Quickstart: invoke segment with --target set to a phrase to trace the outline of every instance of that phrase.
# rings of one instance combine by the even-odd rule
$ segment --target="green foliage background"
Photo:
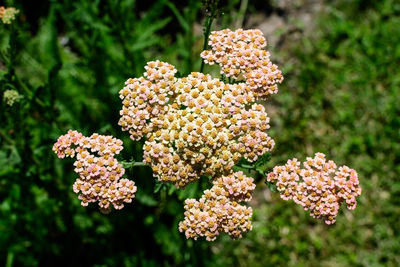
[[[158,59],[173,63],[183,75],[200,68],[199,54],[202,48],[201,31],[193,31],[205,18],[201,1],[147,1],[123,0],[29,1],[6,2],[22,11],[13,25],[0,25],[0,98],[7,89],[15,89],[24,97],[11,108],[1,98],[0,111],[0,263],[9,266],[81,266],[235,265],[242,266],[400,266],[400,180],[400,3],[394,0],[372,1],[331,1],[324,12],[319,14],[312,33],[278,47],[271,47],[273,58],[284,72],[285,80],[278,92],[266,105],[271,121],[270,135],[275,139],[276,145],[268,169],[293,157],[303,159],[319,150],[341,165],[347,165],[358,170],[363,192],[355,211],[342,210],[335,225],[329,226],[314,220],[294,203],[283,201],[260,180],[251,205],[254,210],[254,230],[240,240],[232,241],[226,235],[213,243],[187,241],[177,229],[177,224],[183,217],[183,200],[188,197],[198,197],[207,186],[206,180],[178,192],[172,187],[157,185],[149,168],[133,168],[127,174],[137,183],[138,192],[134,202],[120,211],[105,215],[99,213],[96,207],[82,208],[72,189],[75,176],[71,160],[58,160],[51,148],[57,137],[72,128],[89,135],[94,132],[114,135],[125,142],[122,158],[141,161],[141,143],[131,141],[118,125],[120,102],[118,92],[127,78],[141,76],[146,61]],[[223,3],[223,14],[213,29],[221,29],[233,25],[242,14],[238,11],[241,4],[239,0]],[[274,2],[250,1],[246,16],[274,10]]]

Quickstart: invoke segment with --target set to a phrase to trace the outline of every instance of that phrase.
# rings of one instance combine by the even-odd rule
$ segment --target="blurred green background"
[[[264,266],[400,266],[400,2],[395,0],[369,1],[353,0],[321,1],[315,0],[221,1],[219,16],[211,29],[260,28],[267,38],[273,61],[284,71],[285,81],[265,105],[271,119],[270,134],[277,143],[268,168],[294,157],[302,160],[320,150],[339,165],[347,165],[358,171],[363,192],[354,211],[342,209],[333,227],[315,220],[294,203],[283,201],[260,180],[251,205],[254,211],[253,230],[242,239],[234,241],[224,235],[212,243],[188,240],[178,230],[177,224],[183,217],[183,199],[190,197],[198,197],[208,185],[205,181],[178,192],[164,185],[160,191],[148,167],[127,171],[138,187],[137,198],[122,210],[103,216],[95,205],[83,208],[71,188],[76,176],[73,170],[73,160],[61,160],[50,150],[58,136],[70,129],[75,129],[89,135],[94,132],[114,135],[124,141],[123,159],[141,160],[141,143],[131,141],[118,125],[120,102],[118,93],[127,78],[141,76],[146,61],[158,59],[170,62],[184,75],[199,70],[202,45],[202,26],[205,16],[205,9],[200,0],[177,1],[159,0],[155,1],[111,0],[39,1],[21,0],[4,3],[21,10],[13,24],[0,26],[0,265],[15,266]],[[4,90],[17,90],[22,98],[11,107],[3,99]],[[206,72],[217,73],[215,68],[206,67]]]

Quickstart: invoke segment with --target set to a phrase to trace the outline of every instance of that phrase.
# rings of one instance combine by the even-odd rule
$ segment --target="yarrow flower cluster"
[[[6,8],[4,6],[0,6],[0,18],[4,24],[11,24],[11,22],[15,19],[15,15],[19,13],[19,10],[16,9],[12,7]]]
[[[270,54],[263,49],[267,43],[261,31],[257,29],[255,30],[247,30],[239,29],[235,31],[225,30],[212,32],[208,43],[212,49],[203,51],[201,55],[205,62],[211,65],[217,63],[221,68],[221,74],[237,79],[243,78],[248,86],[250,87],[256,97],[264,99],[270,95],[278,92],[277,84],[283,82],[283,76],[277,66],[270,61]]]
[[[335,223],[339,208],[343,202],[346,202],[347,208],[351,210],[355,209],[357,204],[356,199],[361,193],[357,172],[349,167],[345,166],[337,168],[336,164],[331,160],[327,161],[324,154],[320,153],[316,153],[314,158],[308,157],[303,163],[304,169],[300,169],[300,162],[295,158],[289,161],[283,166],[276,166],[271,173],[268,174],[267,181],[275,183],[282,199],[287,200],[291,199],[296,203],[304,207],[304,210],[310,210],[312,218],[320,218],[324,220],[326,224],[331,224]]]
[[[12,106],[16,103],[19,102],[22,97],[18,92],[19,91],[13,90],[5,90],[3,94],[3,101],[5,101],[7,105]]]
[[[229,175],[220,177],[213,182],[213,187],[209,190],[205,190],[203,195],[199,200],[191,199],[185,200],[185,219],[179,223],[179,231],[184,232],[187,238],[192,238],[196,240],[199,236],[204,237],[209,241],[214,241],[221,231],[227,233],[234,239],[242,237],[242,233],[249,232],[252,228],[251,221],[252,211],[251,207],[247,207],[240,204],[243,201],[250,201],[252,192],[256,188],[252,178],[246,176],[241,172],[237,172]]]
[[[190,182],[197,180],[201,175],[216,177],[230,173],[233,166],[243,157],[252,162],[256,160],[261,155],[273,148],[274,142],[265,132],[269,127],[269,119],[264,107],[259,104],[250,105],[258,98],[258,92],[252,90],[252,87],[244,82],[235,84],[227,84],[202,73],[194,72],[187,77],[181,78],[175,78],[176,69],[170,64],[158,61],[148,62],[143,77],[128,80],[125,87],[120,91],[123,106],[119,123],[125,131],[129,131],[133,140],[137,140],[146,135],[147,140],[144,146],[144,161],[153,167],[154,174],[160,181],[171,182],[178,187],[184,187]]]
[[[161,182],[170,182],[180,189],[204,175],[219,181],[223,177],[234,177],[232,168],[242,157],[253,163],[258,157],[274,148],[274,142],[265,131],[269,129],[269,119],[263,106],[254,102],[269,95],[265,90],[276,90],[276,83],[282,82],[282,75],[275,65],[270,64],[269,54],[262,50],[266,43],[260,31],[250,30],[239,30],[236,37],[221,39],[220,43],[228,42],[218,54],[229,60],[230,68],[238,70],[226,75],[238,78],[241,73],[249,73],[243,77],[247,79],[255,75],[260,80],[238,82],[234,84],[228,84],[203,73],[193,72],[186,77],[180,78],[175,77],[177,70],[171,64],[158,61],[148,62],[143,77],[128,79],[120,93],[123,105],[119,122],[123,130],[129,131],[131,139],[136,140],[146,137],[144,148],[144,162],[152,167],[154,176]],[[225,30],[211,34],[212,46],[217,40],[213,37],[228,34]],[[185,234],[190,237],[201,234],[188,227]],[[235,238],[241,235],[230,229],[228,232]],[[221,206],[230,205],[226,195]],[[255,74],[258,67],[264,75],[260,76]],[[244,50],[241,59],[239,50],[242,45]],[[224,227],[222,222],[216,220],[218,227]],[[211,240],[216,235],[204,234]],[[228,215],[221,221],[231,220]],[[247,209],[237,204],[238,209]],[[260,82],[264,87],[256,86]],[[212,200],[204,197],[204,201]],[[241,64],[246,67],[241,69]],[[212,60],[206,62],[212,64]],[[234,56],[238,61],[233,60]],[[219,56],[214,57],[219,60]]]
[[[113,157],[123,149],[121,140],[108,136],[100,135],[95,133],[89,137],[85,137],[79,132],[70,130],[68,133],[59,137],[53,148],[59,158],[70,157],[76,157],[75,165],[75,171],[79,176],[73,186],[74,192],[79,194],[78,198],[81,200],[82,206],[86,206],[92,202],[98,202],[101,211],[105,213],[111,211],[111,205],[116,209],[122,209],[125,203],[131,203],[137,189],[134,182],[124,178],[120,179],[124,175],[125,171],[122,165]]]
[[[259,104],[254,104],[246,111],[246,106],[251,104],[255,99],[249,87],[243,84],[226,84],[205,74],[194,72],[187,77],[178,79],[173,76],[177,71],[170,64],[156,61],[150,62],[146,65],[147,72],[140,79],[129,79],[125,88],[120,91],[120,95],[123,100],[123,106],[121,113],[120,125],[131,133],[131,138],[137,140],[146,134],[147,139],[144,146],[144,161],[152,166],[154,174],[160,181],[173,183],[176,187],[185,187],[188,183],[196,180],[202,175],[217,177],[231,172],[234,166],[242,156],[250,161],[255,161],[261,155],[273,148],[274,142],[265,131],[269,128],[269,119],[263,106]]]

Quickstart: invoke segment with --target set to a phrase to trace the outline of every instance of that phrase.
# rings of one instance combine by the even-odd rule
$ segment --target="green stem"
[[[132,167],[141,166],[146,166],[148,165],[142,162],[134,162],[132,165]]]
[[[142,162],[138,162],[132,161],[134,162],[122,162],[124,168],[131,168],[135,167],[148,166],[148,165]]]
[[[6,262],[6,265],[4,266],[8,267],[12,267],[13,265],[14,256],[14,252],[10,251],[8,251]]]
[[[216,7],[213,7],[213,8],[210,15],[206,15],[206,20],[204,24],[204,36],[203,51],[207,49],[208,47],[208,41],[211,29],[211,26],[216,14]],[[201,64],[200,70],[201,74],[203,72],[205,63],[204,64],[204,59],[202,59]]]
[[[256,168],[252,165],[242,164],[237,166],[240,167],[248,169],[254,169]]]
[[[14,73],[14,68],[15,60],[17,52],[16,50],[17,44],[16,46],[17,36],[17,32],[16,32],[14,24],[11,24],[11,31],[9,43],[10,47],[10,56],[8,68],[11,75]]]
[[[10,145],[14,145],[14,141],[10,138],[2,131],[0,129],[0,137],[4,139],[3,140],[10,144]]]
[[[240,9],[238,13],[238,16],[236,21],[235,28],[242,28],[245,16],[246,11],[248,6],[248,0],[242,0],[241,2]]]

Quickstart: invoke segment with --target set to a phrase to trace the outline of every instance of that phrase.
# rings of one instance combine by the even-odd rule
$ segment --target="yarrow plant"
[[[278,84],[283,81],[282,72],[270,60],[270,54],[264,50],[267,43],[261,31],[239,29],[235,31],[227,29],[212,32],[201,55],[204,64],[219,64],[221,71],[221,79],[199,72],[193,72],[186,77],[176,77],[177,71],[173,65],[156,60],[147,63],[143,77],[128,79],[120,93],[122,104],[119,123],[123,131],[129,132],[131,139],[135,141],[145,138],[143,163],[152,167],[154,177],[163,183],[170,183],[180,189],[204,176],[212,180],[212,187],[204,191],[200,199],[186,199],[184,205],[184,218],[179,224],[179,230],[189,238],[205,237],[209,241],[213,241],[221,233],[227,233],[233,238],[239,238],[252,229],[251,219],[252,209],[242,204],[251,200],[253,191],[256,186],[253,179],[235,168],[244,159],[251,165],[245,166],[265,175],[264,171],[257,168],[258,160],[274,148],[274,141],[267,133],[269,127],[269,118],[263,105],[258,102],[267,99],[278,92]],[[75,170],[80,175],[73,187],[84,205],[97,201],[102,210],[109,211],[112,204],[116,210],[122,208],[124,203],[130,203],[136,190],[133,182],[123,178],[124,170],[114,157],[122,148],[122,141],[109,136],[93,135],[87,138],[75,131],[69,131],[66,135],[61,136],[53,148],[61,158],[67,156],[76,157]],[[344,166],[336,170],[336,165],[331,161],[326,162],[324,154],[318,153],[314,159],[308,158],[304,165],[305,169],[300,169],[298,161],[294,158],[284,166],[278,166],[266,177],[267,182],[275,184],[284,200],[292,199],[311,212],[312,217],[324,219],[327,224],[334,223],[341,203],[345,201],[351,210],[356,207],[356,198],[361,192],[356,172]]]

